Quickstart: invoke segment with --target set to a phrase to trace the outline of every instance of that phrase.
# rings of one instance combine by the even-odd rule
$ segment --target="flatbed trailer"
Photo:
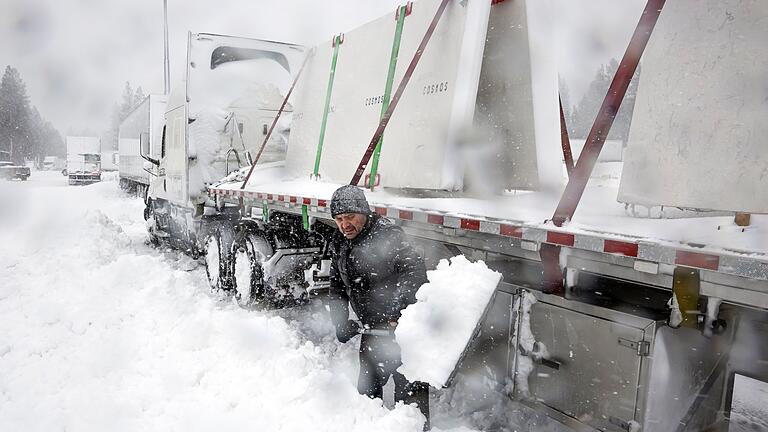
[[[768,349],[761,343],[768,335],[768,220],[766,198],[736,187],[721,206],[707,189],[692,189],[681,204],[636,180],[646,170],[654,173],[649,185],[657,187],[672,178],[669,189],[679,194],[679,187],[716,178],[727,184],[737,175],[753,179],[767,161],[747,132],[722,139],[686,141],[687,127],[666,118],[685,118],[717,103],[753,103],[733,86],[720,86],[731,93],[723,100],[718,89],[700,93],[695,82],[678,93],[696,95],[683,103],[669,102],[679,94],[641,85],[628,147],[635,183],[589,178],[621,101],[665,2],[649,0],[577,162],[573,163],[563,117],[557,125],[557,89],[546,78],[552,70],[541,44],[542,31],[528,31],[543,3],[531,1],[494,1],[492,6],[477,1],[423,0],[314,48],[295,78],[299,83],[285,162],[253,163],[213,182],[190,206],[183,189],[179,202],[159,203],[156,195],[147,201],[151,235],[192,244],[187,248],[203,254],[212,287],[231,291],[239,304],[276,306],[305,301],[311,293],[321,293],[328,261],[327,241],[336,228],[328,207],[334,190],[344,184],[366,185],[371,211],[391,219],[410,235],[430,269],[445,258],[462,254],[500,272],[504,277],[459,367],[455,382],[491,383],[475,397],[482,399],[491,391],[521,402],[575,430],[646,431],[725,430],[738,413],[732,401],[757,398],[756,406],[768,406],[764,393],[744,395],[743,379],[768,384]],[[693,49],[677,29],[694,29],[690,22],[715,23],[718,14],[690,14],[687,0],[666,6],[670,11],[661,34],[673,41],[669,52],[659,48],[643,69],[647,77],[682,77],[709,57],[739,45],[739,60],[765,49],[716,25],[707,37],[725,37],[726,44],[699,43]],[[509,165],[480,167],[500,173],[498,187],[491,193],[466,190],[456,170],[463,124],[479,121],[501,128],[502,146],[491,150]],[[703,158],[703,163],[677,173],[657,169],[659,153],[643,154],[633,142],[654,145],[679,140],[679,153]],[[726,22],[760,33],[768,10],[760,5],[732,2],[722,8]],[[710,121],[731,124],[734,129],[762,127],[760,109],[714,112]],[[706,157],[723,149],[752,156],[735,168],[727,159]],[[752,212],[750,224],[735,223],[733,211]],[[556,178],[568,170],[568,185],[551,184],[553,160]],[[157,179],[157,190],[171,190],[171,176]],[[665,57],[685,52],[682,64],[666,62]],[[740,81],[737,72],[717,75],[723,81]],[[379,35],[395,33],[391,51]],[[258,143],[242,143],[252,156]],[[508,43],[517,61],[506,61]],[[263,124],[265,144],[272,129]],[[654,137],[654,124],[667,135]],[[433,34],[437,48],[426,49]],[[438,25],[442,13],[449,24]]]
[[[517,322],[523,315],[522,300],[529,292],[536,300],[527,318],[538,343],[546,347],[549,361],[536,364],[525,375],[529,385],[524,392],[517,386],[509,395],[576,430],[633,430],[635,423],[644,430],[698,430],[705,426],[726,429],[736,376],[767,378],[766,350],[751,346],[753,330],[765,337],[768,305],[768,243],[749,240],[765,238],[766,220],[758,216],[744,233],[729,216],[704,216],[680,219],[639,219],[627,214],[608,214],[583,208],[581,220],[600,219],[604,224],[573,223],[558,227],[541,216],[549,204],[553,208],[557,199],[536,192],[489,198],[414,197],[411,190],[366,191],[372,210],[401,226],[417,245],[431,268],[439,260],[459,254],[483,261],[504,276],[489,313],[461,371],[468,376],[484,370],[501,386],[520,377]],[[334,226],[329,208],[332,192],[340,185],[311,180],[274,182],[280,166],[263,169],[264,184],[257,169],[243,190],[241,180],[211,186],[208,192],[219,210],[239,213],[240,224],[253,224],[255,233],[267,231],[271,218],[291,216],[299,228],[304,218],[310,230],[325,233]],[[668,303],[674,294],[679,296],[692,288],[698,305],[691,324],[677,328],[670,327]],[[548,245],[560,247],[556,260],[563,287],[560,291],[549,289],[542,252]],[[604,197],[605,187],[587,188],[586,203]],[[309,262],[319,263],[324,257],[319,250]],[[525,218],[519,211],[523,203],[530,204]],[[665,237],[649,237],[650,232],[667,232]],[[721,241],[711,235],[728,232]],[[743,235],[742,240],[733,242],[732,235]],[[568,395],[584,399],[578,405]],[[680,227],[688,227],[692,235],[686,235]],[[481,215],[472,210],[485,207]]]

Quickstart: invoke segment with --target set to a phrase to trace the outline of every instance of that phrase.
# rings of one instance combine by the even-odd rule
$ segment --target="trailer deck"
[[[593,181],[585,193],[583,204],[570,223],[558,228],[548,219],[557,203],[558,195],[541,192],[512,192],[492,198],[475,198],[457,194],[438,196],[404,190],[366,191],[372,210],[414,230],[433,232],[437,235],[480,240],[478,248],[499,253],[538,252],[542,244],[562,246],[575,253],[571,260],[579,262],[579,252],[592,253],[587,259],[596,260],[595,254],[602,255],[598,260],[631,268],[636,273],[661,276],[665,273],[664,266],[684,266],[738,278],[730,282],[717,282],[729,286],[749,286],[750,293],[728,293],[720,288],[715,296],[738,303],[768,309],[768,216],[753,215],[751,227],[735,226],[732,216],[701,216],[673,219],[641,218],[630,216],[624,204],[616,202],[617,185],[615,181]],[[264,210],[302,214],[304,205],[309,216],[330,219],[329,203],[333,192],[340,184],[298,179],[281,180],[285,173],[281,164],[270,164],[254,171],[246,188],[233,176],[209,188],[209,193],[219,204],[243,206],[247,216],[258,219],[262,218]],[[672,287],[667,278],[659,277],[655,284]]]

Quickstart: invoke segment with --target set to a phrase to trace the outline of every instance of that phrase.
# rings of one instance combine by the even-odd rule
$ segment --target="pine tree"
[[[572,120],[573,126],[569,129],[574,138],[586,138],[591,128],[618,68],[619,64],[616,59],[612,59],[607,65],[600,65],[587,91],[573,110]],[[633,77],[607,139],[627,141],[637,90],[640,68],[638,67]]]
[[[137,87],[134,91],[129,81],[126,81],[121,98],[121,102],[113,107],[110,126],[109,130],[105,132],[102,137],[102,144],[104,148],[118,149],[118,143],[119,127],[122,122],[145,97],[141,86]]]
[[[131,111],[137,107],[145,98],[143,91],[141,86],[138,86],[135,91],[133,99],[132,107]]]
[[[0,148],[6,151],[13,162],[21,164],[30,152],[29,145],[29,121],[30,109],[29,99],[26,92],[26,87],[18,71],[11,66],[7,66],[0,83]]]

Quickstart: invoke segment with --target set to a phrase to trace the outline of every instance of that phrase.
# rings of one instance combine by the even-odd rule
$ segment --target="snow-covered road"
[[[183,254],[146,246],[141,200],[120,193],[114,180],[84,187],[68,187],[60,173],[35,172],[29,182],[2,182],[0,188],[0,430],[49,431],[167,431],[250,430],[273,431],[420,431],[424,419],[414,406],[397,406],[393,411],[356,393],[356,342],[340,345],[332,338],[325,314],[306,310],[268,313],[238,309],[227,297],[209,292],[203,267]],[[469,420],[444,414],[435,423],[446,430],[464,431]]]

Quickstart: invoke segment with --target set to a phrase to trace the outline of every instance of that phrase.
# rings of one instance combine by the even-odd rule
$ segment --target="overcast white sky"
[[[69,128],[87,128],[99,132],[107,127],[113,103],[119,100],[124,82],[142,86],[145,93],[162,92],[162,0],[0,0],[0,67],[11,65],[19,69],[33,104],[65,134]],[[403,1],[392,0],[168,0],[173,82],[181,77],[187,31],[218,33],[310,44],[315,44],[392,11]],[[551,0],[557,15],[544,31],[557,31],[560,48],[559,62],[562,75],[568,80],[574,100],[582,93],[600,63],[612,57],[621,56],[644,5],[644,0]]]

